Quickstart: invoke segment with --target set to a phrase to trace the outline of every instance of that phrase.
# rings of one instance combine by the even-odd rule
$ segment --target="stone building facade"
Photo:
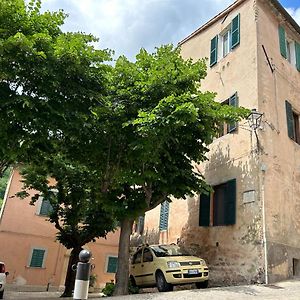
[[[206,180],[215,190],[209,195],[198,195],[187,200],[174,199],[170,204],[167,212],[159,207],[147,213],[145,218],[144,241],[169,243],[178,242],[193,253],[207,259],[211,272],[211,283],[220,285],[236,283],[269,283],[300,275],[300,128],[299,124],[300,106],[299,96],[300,88],[300,28],[277,0],[238,0],[180,42],[183,57],[197,59],[207,57],[208,70],[207,77],[201,83],[201,89],[217,92],[216,100],[227,105],[240,105],[263,114],[260,125],[255,131],[245,119],[238,124],[224,124],[218,138],[211,144],[207,162],[197,166],[203,173]],[[167,222],[167,226],[159,226]]]

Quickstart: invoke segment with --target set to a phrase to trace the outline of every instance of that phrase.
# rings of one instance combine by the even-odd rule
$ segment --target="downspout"
[[[0,223],[1,223],[4,212],[4,211],[6,204],[8,196],[9,191],[11,184],[14,173],[14,170],[12,170],[10,176],[10,177],[7,184],[5,192],[2,206],[0,212]]]
[[[268,263],[267,248],[266,229],[266,224],[265,205],[265,177],[266,167],[262,162],[261,167],[261,169],[262,175],[260,176],[261,180],[261,192],[262,212],[262,219],[263,243],[264,261],[265,275],[265,284],[268,284],[269,280],[268,279]]]

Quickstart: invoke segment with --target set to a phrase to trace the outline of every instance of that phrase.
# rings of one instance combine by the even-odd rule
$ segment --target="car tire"
[[[163,292],[172,291],[173,289],[173,285],[168,283],[165,278],[163,273],[160,271],[159,270],[156,274],[156,284],[159,291],[159,292]]]
[[[130,285],[131,283],[132,287],[137,287],[136,281],[135,280],[133,276],[131,274],[130,276],[130,280],[129,278],[130,282]]]
[[[3,299],[4,291],[4,290],[0,292],[0,299]]]
[[[201,282],[196,282],[196,287],[199,289],[207,288],[208,286],[208,280]]]

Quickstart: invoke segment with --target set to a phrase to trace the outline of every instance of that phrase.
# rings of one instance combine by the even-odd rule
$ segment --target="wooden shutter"
[[[300,44],[297,42],[295,42],[295,46],[296,62],[296,67],[299,72],[300,72]]]
[[[210,224],[210,194],[201,194],[200,197],[200,203],[199,222],[199,226],[208,227]]]
[[[288,135],[291,139],[295,140],[295,135],[294,120],[292,106],[286,99],[285,103],[286,107],[287,126],[288,131]]]
[[[211,40],[211,44],[210,59],[210,67],[211,67],[217,63],[218,53],[218,36],[216,36]]]
[[[168,229],[168,225],[169,209],[169,203],[168,201],[164,201],[161,205],[160,216],[159,230],[166,230]]]
[[[234,95],[229,98],[229,105],[234,107],[238,107],[238,100],[237,93],[234,94]],[[226,125],[228,126],[227,130],[229,134],[230,133],[233,132],[237,130],[237,122],[236,122]]]
[[[118,258],[116,257],[109,257],[108,262],[107,269],[107,273],[116,273],[117,271],[118,262]]]
[[[287,58],[287,51],[286,44],[285,29],[281,26],[279,26],[279,39],[280,49],[281,55],[285,58]]]
[[[226,187],[225,202],[225,224],[228,225],[232,225],[236,223],[236,179],[234,179],[229,181],[228,180]]]
[[[232,20],[231,25],[231,49],[232,49],[239,45],[240,41],[240,14],[239,14]]]
[[[44,258],[45,250],[39,249],[33,249],[30,265],[30,267],[35,267],[42,268],[43,266],[43,262]]]

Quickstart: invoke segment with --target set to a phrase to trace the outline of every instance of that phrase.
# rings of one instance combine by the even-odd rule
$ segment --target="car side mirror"
[[[6,270],[5,275],[8,276],[9,274],[8,270],[7,272]]]

